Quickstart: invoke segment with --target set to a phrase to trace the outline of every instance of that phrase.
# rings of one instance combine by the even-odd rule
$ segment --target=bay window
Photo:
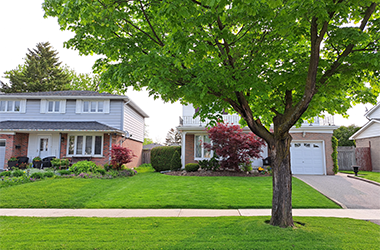
[[[69,135],[68,140],[68,145],[67,154],[70,156],[102,156],[103,136],[99,135]]]

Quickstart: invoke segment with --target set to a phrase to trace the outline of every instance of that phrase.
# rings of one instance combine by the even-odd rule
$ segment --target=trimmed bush
[[[173,155],[171,159],[170,166],[170,170],[175,171],[177,171],[181,169],[182,163],[181,165],[181,160],[180,153],[176,150]]]
[[[50,171],[46,172],[43,174],[43,177],[53,177],[54,175],[54,173]]]
[[[185,165],[185,170],[188,172],[194,172],[198,171],[199,167],[199,164],[195,163],[189,163]]]
[[[68,170],[58,170],[57,173],[59,173],[61,175],[68,175],[72,174],[72,172]]]
[[[97,171],[99,173],[102,175],[105,175],[106,174],[106,170],[104,169],[98,168]]]
[[[25,175],[24,171],[20,170],[16,170],[12,171],[12,176],[15,177],[21,177]]]
[[[94,162],[85,160],[84,161],[80,161],[72,165],[69,169],[69,170],[77,175],[81,173],[88,173],[90,172],[95,173],[98,171],[98,167],[97,166]]]
[[[43,173],[41,172],[37,172],[33,173],[30,177],[30,178],[37,179],[42,179],[43,177]]]
[[[179,156],[181,151],[181,146],[163,146],[161,147],[156,147],[151,150],[151,163],[153,168],[158,172],[163,171],[170,170],[171,166],[171,159],[172,159],[175,152],[178,151]]]
[[[11,176],[11,171],[4,171],[0,173],[0,177],[3,176],[9,176],[7,177]]]

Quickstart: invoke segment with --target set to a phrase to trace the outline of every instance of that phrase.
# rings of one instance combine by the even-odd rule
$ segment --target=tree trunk
[[[294,226],[293,222],[292,213],[292,176],[290,162],[290,143],[292,139],[289,133],[287,133],[279,138],[275,136],[274,140],[273,145],[270,145],[270,153],[271,165],[273,173],[273,187],[272,210],[272,216],[270,222],[270,224],[274,226],[287,227]]]

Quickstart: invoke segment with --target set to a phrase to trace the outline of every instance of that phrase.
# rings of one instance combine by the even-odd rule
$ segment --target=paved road
[[[375,185],[373,184],[347,177],[347,174],[342,174],[340,173],[334,176],[322,176],[300,175],[295,175],[295,176],[313,187],[326,196],[331,198],[337,201],[342,204],[349,209],[380,209],[380,186]]]

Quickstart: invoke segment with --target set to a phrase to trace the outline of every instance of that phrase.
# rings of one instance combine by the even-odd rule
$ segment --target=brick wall
[[[185,143],[186,152],[185,155],[185,164],[192,163],[196,163],[198,162],[194,160],[194,134],[186,134]]]
[[[372,170],[372,171],[376,172],[380,172],[380,136],[376,137],[372,137],[370,138],[360,139],[356,140],[356,148],[366,147],[370,147],[371,156]]]
[[[7,164],[8,160],[13,156],[15,156],[14,153],[15,148],[14,147],[14,141],[15,135],[10,135],[0,134],[0,139],[5,139],[6,141],[5,157],[4,164],[4,168],[7,168],[8,165]]]
[[[331,155],[333,151],[332,148],[332,141],[331,143],[332,134],[328,133],[310,133],[306,132],[305,137],[303,137],[303,133],[291,133],[293,140],[305,140],[303,141],[312,140],[322,140],[324,141],[325,149],[326,167],[326,171],[328,175],[332,175],[334,174],[333,169],[333,162],[332,157]]]
[[[126,165],[129,167],[137,167],[141,165],[142,163],[142,153],[143,143],[138,141],[135,141],[130,139],[126,139],[123,143],[122,146],[128,148],[132,150],[133,152],[137,157],[134,157],[132,161]]]

